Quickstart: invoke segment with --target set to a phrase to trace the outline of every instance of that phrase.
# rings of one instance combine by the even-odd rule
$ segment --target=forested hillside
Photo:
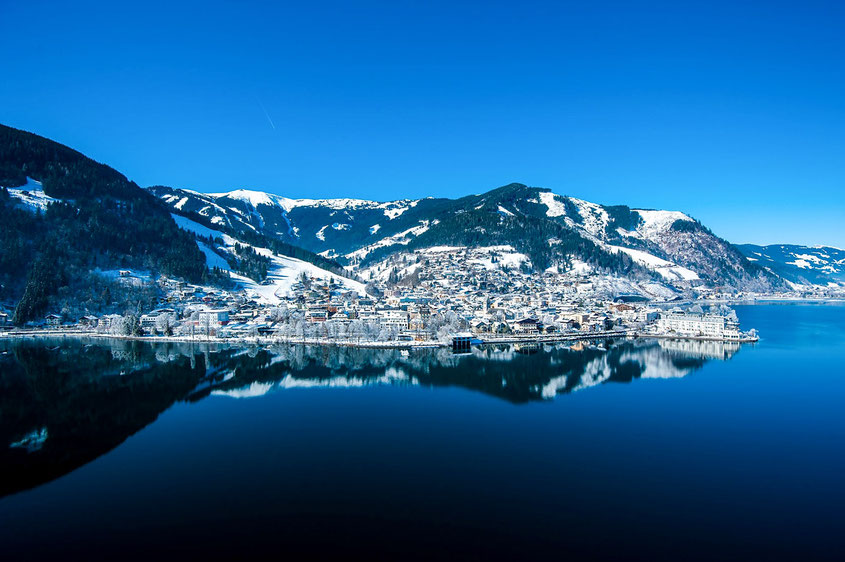
[[[405,199],[383,202],[347,198],[331,199],[293,199],[278,195],[241,189],[225,193],[211,194],[159,186],[148,189],[179,214],[242,235],[258,235],[299,246],[352,268],[368,267],[395,252],[435,246],[481,247],[507,244],[528,256],[535,270],[542,272],[549,267],[568,267],[579,262],[587,263],[593,270],[641,279],[650,277],[683,287],[700,284],[763,291],[783,289],[786,283],[774,273],[745,258],[735,247],[689,216],[679,211],[637,209],[622,205],[601,205],[570,196],[558,195],[547,189],[513,183],[483,193],[454,199]]]
[[[39,317],[59,299],[72,297],[97,309],[126,304],[117,302],[106,281],[92,278],[90,272],[95,269],[134,268],[199,282],[208,274],[204,257],[191,235],[179,229],[162,203],[112,168],[98,163],[70,148],[31,133],[0,125],[0,223],[0,302],[16,303],[15,321],[21,323]],[[27,204],[30,192],[20,188],[29,186],[28,177],[41,183],[45,205]]]
[[[263,232],[248,228],[238,228],[238,223],[232,224],[212,221],[208,216],[192,211],[187,211],[183,209],[173,209],[173,213],[187,218],[206,227],[227,234],[240,241],[251,246],[271,249],[275,255],[290,257],[310,263],[320,268],[345,277],[355,278],[337,262],[300,247],[283,241],[277,236],[270,235]],[[231,264],[235,270],[257,281],[263,280],[266,276],[267,272],[265,263],[263,271],[261,260],[246,260],[240,259],[238,264]],[[245,250],[237,255],[242,258],[247,255]],[[151,189],[170,189],[159,186]],[[209,245],[214,246],[214,240],[209,240]],[[246,270],[240,267],[246,265]]]

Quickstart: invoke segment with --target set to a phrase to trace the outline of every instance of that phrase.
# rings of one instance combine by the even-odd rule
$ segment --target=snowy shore
[[[80,339],[90,338],[141,341],[155,343],[210,343],[240,345],[257,345],[266,346],[283,344],[340,347],[353,347],[383,349],[400,349],[450,347],[452,342],[430,340],[422,341],[367,341],[344,339],[298,338],[282,338],[271,336],[257,336],[241,338],[221,338],[209,336],[154,336],[150,335],[136,336],[115,335],[82,330],[14,330],[0,333],[0,339],[36,339],[57,338]],[[562,343],[601,339],[630,337],[698,341],[725,341],[741,343],[753,343],[758,341],[758,337],[744,337],[740,339],[717,338],[697,336],[683,336],[675,334],[658,334],[634,330],[617,330],[604,332],[555,334],[494,337],[485,337],[481,333],[477,338],[481,345],[542,343]]]

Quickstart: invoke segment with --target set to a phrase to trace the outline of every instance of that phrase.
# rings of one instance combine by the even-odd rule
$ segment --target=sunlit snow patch
[[[8,188],[9,195],[18,200],[25,206],[32,211],[45,210],[49,204],[60,201],[60,200],[48,196],[43,192],[42,183],[27,177],[27,184],[16,188]]]

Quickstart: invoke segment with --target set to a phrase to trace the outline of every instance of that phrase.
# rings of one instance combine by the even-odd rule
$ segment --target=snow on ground
[[[370,234],[375,234],[381,228],[380,224],[376,224],[372,226],[369,229]]]
[[[609,220],[608,214],[602,206],[578,198],[568,197],[569,201],[575,205],[581,218],[580,222],[573,217],[567,216],[566,207],[563,201],[563,197],[550,192],[540,192],[539,196],[541,203],[547,206],[547,217],[553,217],[564,216],[568,225],[583,230],[596,239],[602,239]]]
[[[112,279],[127,278],[134,279],[146,282],[152,282],[152,276],[151,272],[143,270],[105,270],[95,269],[94,272],[104,277]],[[131,272],[127,276],[121,273],[127,271]]]
[[[274,196],[265,192],[243,189],[239,189],[225,193],[213,193],[208,195],[213,198],[227,198],[242,201],[248,203],[254,207],[262,205],[274,206],[283,202],[285,198]]]
[[[382,239],[375,243],[361,248],[346,255],[350,259],[363,259],[370,253],[379,248],[394,245],[408,245],[412,239],[418,237],[429,229],[431,224],[438,224],[437,220],[431,222],[424,220],[418,225],[396,234]]]
[[[539,197],[542,204],[546,205],[548,209],[546,213],[548,217],[566,216],[566,206],[560,201],[558,196],[550,192],[540,192]]]
[[[399,202],[393,202],[385,203],[380,206],[384,208],[384,214],[390,221],[400,216],[409,209],[417,205],[419,201],[403,201]]]
[[[604,237],[605,230],[609,220],[608,214],[600,205],[576,198],[569,197],[569,200],[577,207],[578,212],[582,219],[581,227],[595,237],[600,239]]]
[[[525,263],[530,264],[529,258],[524,254],[515,251],[513,247],[509,245],[498,245],[500,246],[479,247],[473,248],[473,253],[478,254],[487,254],[483,257],[471,259],[468,262],[483,265],[487,270],[491,270],[503,267],[519,267]],[[493,264],[492,257],[493,253],[497,255],[497,262]]]
[[[325,241],[325,231],[328,227],[330,225],[323,225],[325,226],[321,227],[319,231],[315,233],[315,237],[322,241]]]
[[[500,205],[498,207],[498,212],[508,216],[514,216],[514,213],[506,209]]]
[[[346,198],[330,199],[293,199],[263,192],[243,189],[239,189],[230,192],[207,194],[214,199],[225,198],[233,199],[245,202],[254,207],[261,205],[277,206],[288,212],[297,207],[324,207],[337,210],[365,208],[374,209],[383,209],[386,216],[390,219],[396,218],[409,209],[417,205],[418,200],[402,200],[387,202],[379,202],[367,200]]]
[[[227,261],[206,244],[198,241],[198,245],[200,249],[206,257],[206,263],[209,269],[215,267],[227,271],[231,271]]]
[[[585,262],[575,259],[571,259],[571,265],[570,272],[579,275],[589,275],[593,270],[592,266]]]
[[[690,281],[699,279],[699,276],[693,271],[643,251],[619,246],[614,246],[610,245],[606,248],[615,253],[622,252],[627,254],[636,262],[658,272],[664,278],[671,281],[680,280]]]
[[[348,290],[354,291],[361,295],[366,295],[365,287],[363,283],[337,275],[308,262],[285,256],[272,256],[272,252],[266,249],[256,248],[257,252],[261,253],[265,252],[269,253],[274,266],[268,273],[268,278],[273,284],[271,293],[275,297],[268,299],[272,301],[289,294],[292,287],[297,281],[301,273],[306,273],[311,279],[333,279],[334,282]],[[261,286],[262,290],[267,287]]]
[[[818,265],[818,264],[825,263],[825,260],[818,256],[810,254],[793,254],[793,256],[799,260],[803,261],[812,262]]]
[[[673,266],[673,263],[643,251],[617,246],[608,246],[613,253],[623,252],[629,255],[635,262],[653,269],[660,267],[666,267]]]
[[[634,212],[638,213],[642,219],[643,223],[638,227],[637,231],[648,240],[666,231],[671,227],[673,223],[679,220],[694,222],[690,217],[685,214],[678,211],[650,210],[646,210],[634,209]]]
[[[219,238],[225,238],[228,236],[217,230],[214,230],[182,216],[171,214],[171,216],[179,227],[190,232],[204,237]]]
[[[266,284],[260,284],[242,275],[230,271],[231,278],[240,285],[248,295],[268,304],[276,304],[288,294],[303,272],[312,279],[334,280],[339,286],[352,290],[362,295],[366,294],[364,284],[335,274],[308,262],[285,256],[276,256],[270,249],[251,246],[258,254],[270,258],[270,264]],[[205,237],[222,238],[229,252],[237,242],[245,246],[250,246],[220,232],[204,226],[184,217],[172,215],[174,219],[181,228]],[[230,269],[224,259],[204,243],[197,241],[199,249],[205,254],[208,267],[218,266],[226,270]]]
[[[812,269],[813,266],[806,260],[802,259],[797,259],[797,260],[790,262],[785,262],[789,265],[793,265],[800,268],[805,269]]]
[[[678,295],[673,290],[662,284],[654,282],[645,282],[639,284],[641,290],[645,294],[653,298],[664,299],[671,299]]]
[[[333,249],[329,249],[318,253],[321,256],[328,259],[334,259],[338,256],[337,252]]]
[[[446,246],[434,246],[391,255],[358,271],[360,278],[386,281],[394,270],[400,279],[414,272],[422,267],[418,260],[424,261],[426,257],[441,253],[468,252],[467,264],[482,267],[487,270],[493,270],[503,267],[511,267],[516,268],[524,263],[530,265],[530,260],[526,255],[515,251],[510,244],[484,247]],[[493,254],[496,254],[497,262],[493,262]]]
[[[13,197],[17,199],[32,211],[45,210],[49,204],[60,200],[48,196],[43,192],[42,183],[27,177],[27,184],[16,188],[8,188],[8,193]]]
[[[421,268],[421,264],[417,263],[406,264],[401,262],[397,263],[390,260],[383,260],[359,272],[361,277],[365,279],[376,279],[386,283],[395,267],[396,273],[400,279],[411,274]]]
[[[430,253],[451,252],[460,251],[465,249],[465,247],[440,245],[442,246],[433,246],[426,248],[420,250],[421,253]]]

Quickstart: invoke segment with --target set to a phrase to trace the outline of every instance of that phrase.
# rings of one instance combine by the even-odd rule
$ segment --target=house
[[[471,345],[474,338],[472,334],[467,332],[461,332],[452,335],[452,345],[453,351],[468,351],[471,349]]]
[[[78,324],[80,327],[92,329],[98,327],[99,320],[96,316],[90,315],[86,315],[79,319]]]
[[[113,327],[118,326],[122,320],[122,316],[114,314],[109,314],[103,316],[99,318],[97,325],[99,331],[109,331]]]
[[[485,320],[479,319],[475,319],[470,323],[473,333],[489,333],[491,330],[491,324]]]
[[[214,330],[229,323],[229,310],[218,309],[214,310],[207,310],[199,311],[195,325],[203,330]]]
[[[312,322],[325,322],[328,318],[328,311],[324,309],[315,308],[307,310],[305,316],[307,321]]]
[[[60,315],[55,314],[51,314],[46,316],[45,320],[48,327],[54,328],[58,328],[61,324],[62,319]]]
[[[139,319],[139,324],[145,333],[152,334],[156,332],[156,326],[160,317],[166,314],[175,314],[175,309],[165,308],[155,310],[143,315]]]
[[[405,330],[409,328],[409,317],[407,312],[395,310],[387,310],[383,311],[379,311],[378,315],[381,325],[387,327],[394,327],[400,330]]]
[[[512,329],[516,334],[525,335],[533,335],[539,333],[540,327],[538,320],[531,318],[523,318],[512,323]]]

